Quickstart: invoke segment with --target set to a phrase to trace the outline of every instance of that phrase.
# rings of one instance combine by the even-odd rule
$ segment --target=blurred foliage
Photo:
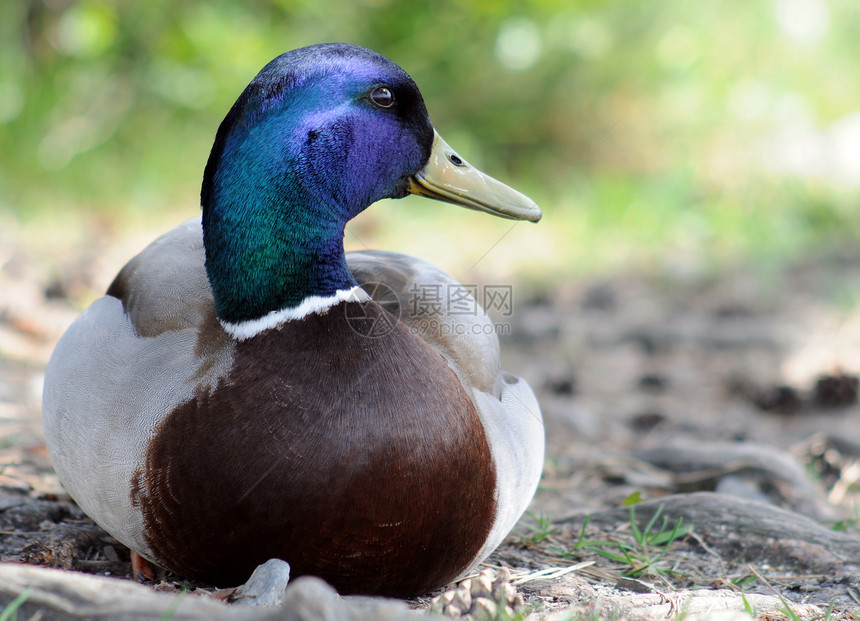
[[[854,0],[668,0],[657,3],[615,0],[482,0],[417,3],[400,0],[287,0],[213,1],[9,0],[0,9],[0,210],[20,220],[54,214],[97,214],[104,218],[144,213],[163,216],[173,206],[186,218],[194,213],[201,174],[216,127],[240,91],[268,60],[286,50],[320,41],[343,40],[371,47],[402,65],[418,81],[439,132],[476,165],[526,191],[544,207],[547,219],[538,227],[517,229],[518,240],[536,263],[581,269],[643,260],[679,266],[738,258],[781,257],[859,235],[860,172],[860,5]],[[440,211],[414,209],[395,233],[421,232]],[[375,219],[359,222],[357,237],[374,237]],[[487,223],[482,219],[495,239],[509,231],[507,223]],[[467,243],[475,228],[466,225],[466,236],[450,243]],[[398,218],[386,218],[386,226],[396,227]]]

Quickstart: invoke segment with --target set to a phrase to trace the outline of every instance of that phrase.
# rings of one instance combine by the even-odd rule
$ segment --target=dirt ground
[[[550,289],[517,287],[511,329],[502,344],[506,368],[528,380],[538,394],[546,422],[548,451],[544,478],[529,514],[487,564],[508,569],[532,619],[569,609],[588,618],[650,618],[649,610],[666,619],[682,615],[671,594],[700,589],[718,589],[763,618],[812,618],[833,605],[834,618],[852,618],[860,608],[858,509],[860,470],[860,412],[857,375],[860,370],[860,253],[833,250],[782,268],[749,267],[707,277],[622,275],[599,281],[562,282]],[[50,466],[41,435],[40,393],[43,370],[55,342],[78,313],[77,302],[99,286],[124,261],[103,237],[63,254],[52,268],[13,238],[0,233],[0,508],[0,559],[129,578],[128,551],[93,524],[66,498]],[[783,612],[764,614],[750,602],[755,594],[782,597]],[[785,539],[756,525],[756,517],[785,519]],[[155,587],[162,590],[197,587],[168,576]],[[684,509],[677,494],[712,493],[693,497],[696,507]],[[742,531],[738,523],[747,509],[752,517]],[[430,605],[430,597],[409,603],[415,608]],[[815,522],[793,521],[798,514]]]

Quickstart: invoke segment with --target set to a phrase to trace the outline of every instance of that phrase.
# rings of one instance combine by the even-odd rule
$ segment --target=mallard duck
[[[484,310],[461,314],[444,304],[409,304],[424,288],[457,287],[457,281],[425,261],[401,254],[370,251],[344,253],[345,224],[376,200],[418,194],[508,218],[538,221],[542,212],[530,199],[468,165],[435,132],[417,86],[403,69],[375,52],[350,44],[322,44],[287,52],[267,64],[242,93],[218,129],[202,183],[202,218],[184,223],[153,242],[123,268],[105,293],[76,320],[59,342],[46,371],[43,407],[47,446],[63,487],[93,520],[139,556],[182,576],[215,585],[238,585],[261,563],[275,557],[289,562],[293,576],[308,574],[324,578],[342,592],[407,596],[429,592],[463,575],[495,549],[522,515],[536,490],[543,463],[544,433],[538,403],[526,382],[500,370],[498,339]]]

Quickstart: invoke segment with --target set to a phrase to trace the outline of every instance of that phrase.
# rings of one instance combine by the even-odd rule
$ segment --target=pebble
[[[284,605],[285,593],[290,578],[290,565],[281,559],[271,559],[256,568],[247,582],[243,585],[237,588],[234,598],[236,606],[260,606],[275,607]]]

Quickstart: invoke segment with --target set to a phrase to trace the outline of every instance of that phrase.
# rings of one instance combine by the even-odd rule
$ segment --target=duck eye
[[[371,91],[370,96],[371,101],[376,105],[382,108],[389,108],[393,106],[395,102],[393,94],[388,87],[380,86]]]

